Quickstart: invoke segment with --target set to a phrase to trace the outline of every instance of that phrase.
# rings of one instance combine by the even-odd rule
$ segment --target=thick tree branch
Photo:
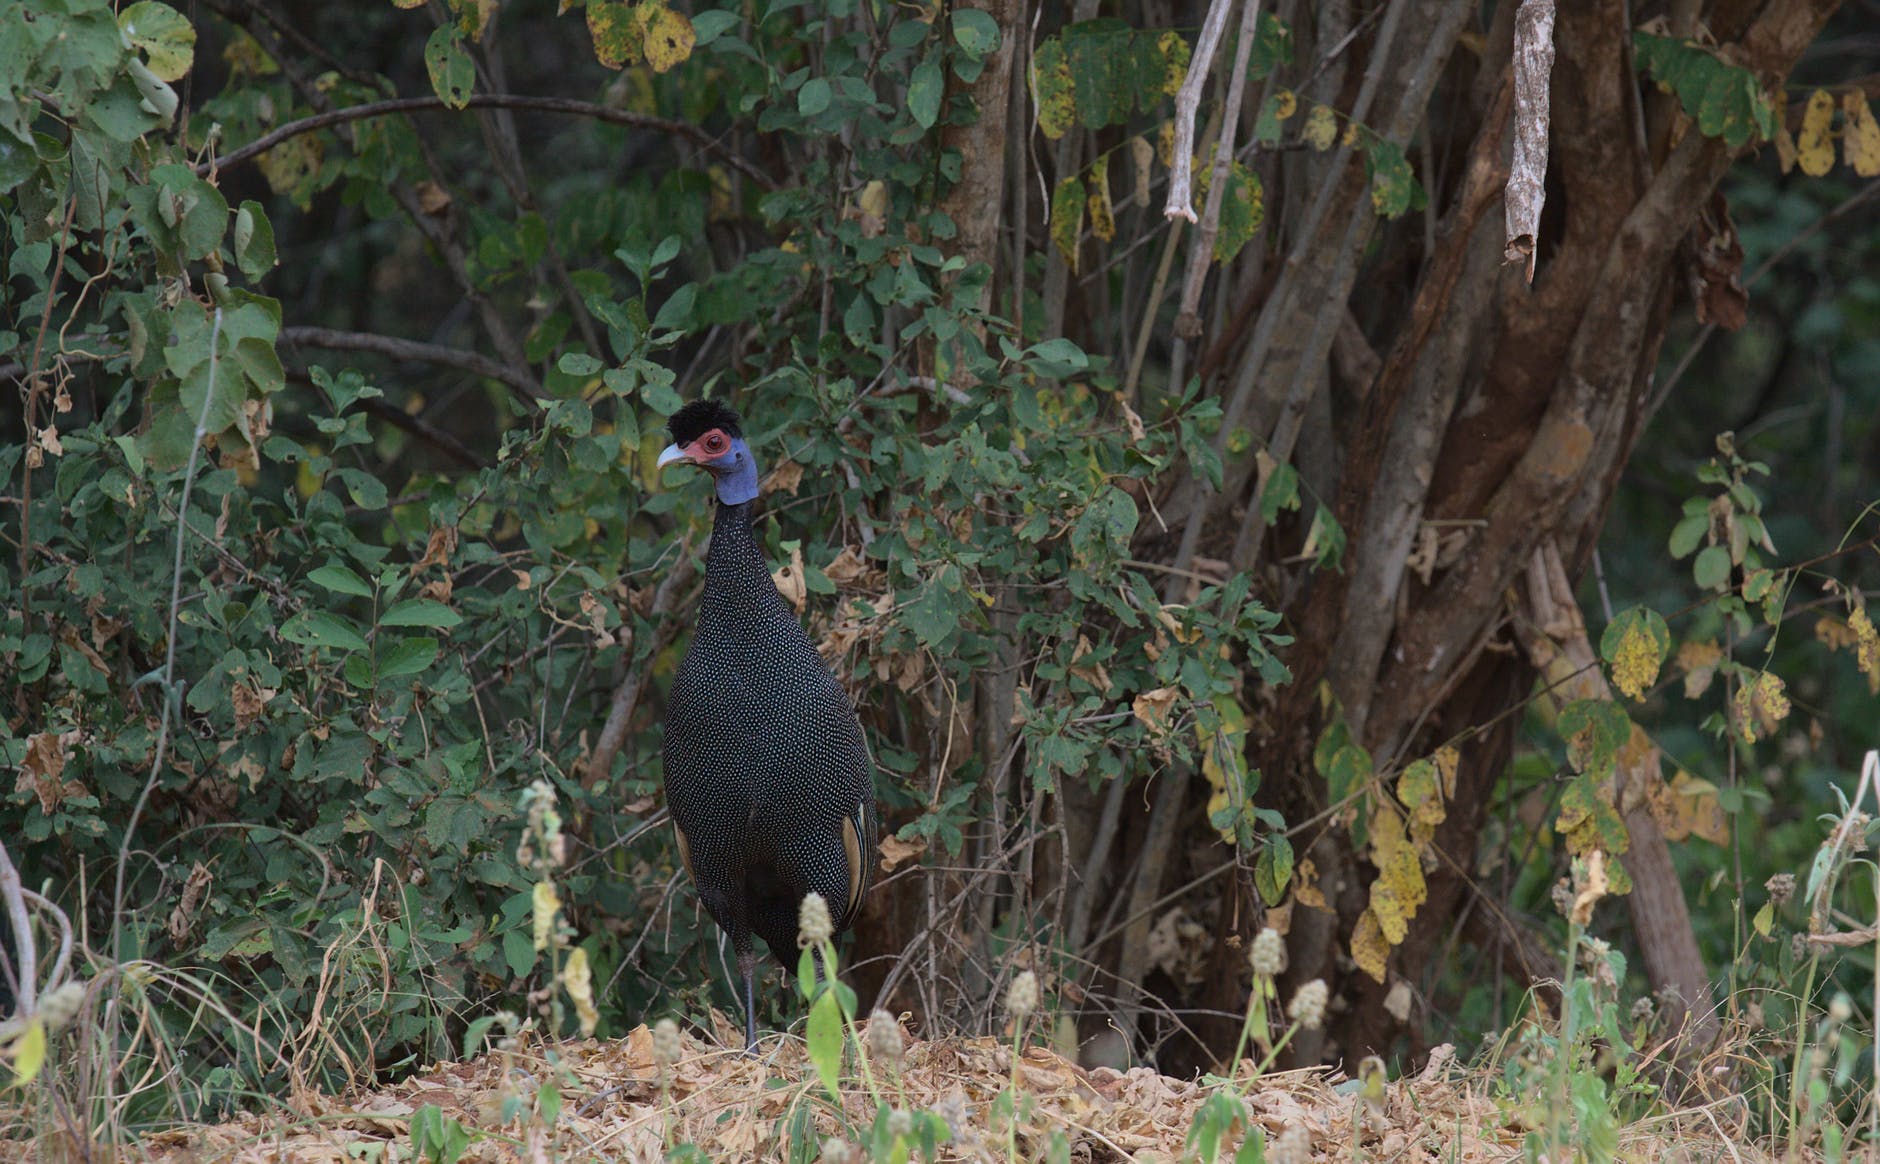
[[[777,182],[744,158],[723,148],[713,137],[695,125],[571,99],[510,94],[471,94],[464,108],[491,108],[581,116],[611,124],[684,136],[768,190],[777,189]],[[451,108],[437,96],[390,99],[330,110],[290,122],[225,155],[200,164],[196,169],[203,176],[239,165],[295,136],[355,121],[391,114],[446,111]]]
[[[683,627],[676,613],[694,577],[695,565],[688,546],[681,544],[671,568],[656,590],[647,617],[654,627],[653,641],[645,651],[630,650],[627,674],[615,691],[611,701],[608,716],[592,751],[582,779],[583,787],[590,791],[610,775],[613,761],[624,741],[635,711],[640,704],[651,669],[651,661],[675,639]]]
[[[500,362],[475,352],[388,336],[315,327],[298,326],[282,328],[279,342],[333,350],[365,351],[399,359],[450,367],[504,383],[531,407],[538,407],[543,392],[534,381]]]

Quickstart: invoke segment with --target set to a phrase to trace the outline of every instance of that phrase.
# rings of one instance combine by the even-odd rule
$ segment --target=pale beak
[[[679,445],[671,444],[660,453],[657,463],[657,468],[662,470],[669,465],[676,463],[692,463],[691,460]]]

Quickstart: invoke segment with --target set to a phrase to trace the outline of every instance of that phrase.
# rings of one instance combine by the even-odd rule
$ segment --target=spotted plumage
[[[852,922],[865,895],[877,824],[870,755],[852,703],[778,592],[752,530],[751,512],[757,493],[757,471],[735,412],[716,401],[698,401],[678,411],[668,427],[674,440],[659,462],[698,464],[714,474],[719,498],[694,639],[671,686],[666,717],[665,787],[685,864],[707,910],[731,939],[744,981],[748,1039],[755,1042],[753,934],[787,965],[794,962],[799,904],[811,890],[825,897],[838,933]]]

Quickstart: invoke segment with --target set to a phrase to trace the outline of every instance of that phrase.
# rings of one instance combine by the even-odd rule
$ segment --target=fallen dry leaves
[[[800,1037],[771,1035],[756,1058],[740,1054],[735,1026],[716,1013],[713,1041],[687,1031],[682,1056],[669,1070],[664,1099],[650,1031],[643,1025],[622,1039],[527,1043],[465,1063],[437,1065],[383,1089],[336,1099],[303,1092],[281,1108],[219,1125],[177,1128],[144,1138],[140,1155],[149,1160],[289,1164],[379,1158],[388,1141],[409,1150],[411,1117],[427,1104],[473,1131],[465,1161],[556,1160],[660,1162],[669,1142],[695,1142],[716,1162],[789,1159],[783,1137],[793,1109],[807,1107],[820,1138],[840,1131],[836,1107],[820,1089]],[[1270,1075],[1246,1087],[1249,1112],[1270,1140],[1291,1126],[1310,1133],[1316,1160],[1375,1159],[1405,1162],[1516,1160],[1525,1131],[1491,1096],[1488,1077],[1448,1070],[1446,1058],[1422,1075],[1386,1084],[1381,1103],[1366,1104],[1337,1069],[1313,1069]],[[1188,1128],[1210,1088],[1143,1068],[1087,1070],[1044,1048],[1031,1048],[1018,1062],[1018,1082],[1032,1104],[1030,1122],[1019,1138],[1020,1159],[1038,1159],[1053,1131],[1065,1133],[1076,1161],[1172,1164],[1181,1159]],[[939,1157],[946,1161],[1004,1161],[1006,1146],[987,1114],[1011,1075],[1011,1047],[994,1039],[910,1040],[898,1084],[884,1080],[885,1093],[914,1105],[967,1116]],[[1700,1117],[1661,1117],[1627,1136],[1624,1158],[1717,1159],[1724,1148]],[[859,1128],[873,1118],[870,1098],[858,1083],[842,1096],[842,1113]],[[562,1093],[562,1110],[551,1126],[538,1115],[537,1095],[550,1082]],[[30,1144],[0,1142],[0,1160],[22,1159]],[[1743,1159],[1767,1159],[1738,1144]]]

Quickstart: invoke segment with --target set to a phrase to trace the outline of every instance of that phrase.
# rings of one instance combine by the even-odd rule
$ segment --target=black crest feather
[[[687,404],[671,417],[667,426],[674,443],[684,447],[714,428],[723,430],[730,437],[741,438],[740,417],[735,410],[718,400],[700,399]]]

